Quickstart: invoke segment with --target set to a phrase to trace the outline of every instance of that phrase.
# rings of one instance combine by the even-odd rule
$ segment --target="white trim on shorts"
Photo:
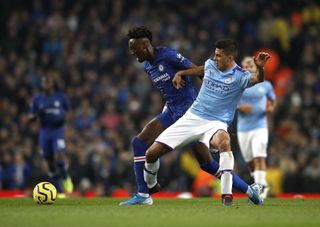
[[[268,128],[258,128],[260,129],[256,129],[245,132],[238,132],[237,134],[239,146],[244,159],[247,163],[258,157],[262,157],[266,158],[267,156],[268,133]]]
[[[223,130],[227,132],[227,124],[223,122],[216,120],[212,121],[204,119],[192,113],[189,109],[181,118],[168,128],[160,134],[158,138],[154,141],[164,144],[173,149],[186,145],[194,141],[198,141],[204,144],[210,149],[210,140],[213,135],[219,130]]]

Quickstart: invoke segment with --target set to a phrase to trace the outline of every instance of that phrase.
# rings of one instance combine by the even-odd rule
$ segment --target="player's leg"
[[[55,163],[54,150],[48,134],[48,132],[42,131],[40,131],[39,138],[39,142],[41,153],[46,162],[48,166],[48,175],[52,183],[56,188],[58,193],[63,193],[62,187],[61,185],[59,172],[57,168]]]
[[[219,163],[212,159],[212,157],[207,147],[202,143],[195,143],[192,147],[194,153],[196,158],[197,159],[202,170],[203,170],[210,174],[215,176],[219,179],[220,179],[220,175],[219,168],[220,168]],[[259,193],[258,189],[256,185],[249,185],[239,177],[236,173],[232,172],[232,174],[233,188],[234,188],[248,195],[248,197],[253,203],[257,205],[261,204],[261,200],[259,197]]]
[[[149,194],[150,191],[144,179],[144,168],[146,156],[146,151],[154,141],[164,130],[166,128],[173,123],[168,109],[160,114],[155,118],[148,123],[144,128],[141,133],[133,139],[132,144],[133,153],[134,157],[134,171],[136,180],[137,188],[137,193],[130,199],[126,201],[120,203],[120,205],[130,205],[143,204],[152,205],[152,199]],[[156,188],[150,192],[154,192],[159,191],[160,187],[158,184],[157,191]]]
[[[73,191],[73,185],[72,180],[68,172],[68,167],[66,163],[66,158],[67,160],[66,153],[66,144],[64,138],[63,132],[58,132],[55,136],[53,140],[54,142],[53,147],[54,145],[55,157],[55,163],[59,172],[62,181],[62,185],[65,193],[72,193]]]
[[[219,173],[218,172],[220,167],[218,162],[215,161],[212,157],[210,153],[208,148],[202,143],[197,143],[192,146],[192,149],[196,158],[200,165],[201,169],[210,174],[215,176],[220,179]],[[236,173],[232,172],[233,178],[232,177],[233,183],[233,187],[238,190],[244,193],[248,192],[249,185],[239,177]]]
[[[185,145],[193,141],[196,141],[200,136],[194,131],[194,127],[199,125],[200,121],[200,118],[195,116],[189,112],[184,115],[177,121],[163,132],[159,136],[147,151],[146,156],[146,161],[144,171],[144,178],[147,184],[148,188],[152,190],[157,184],[157,173],[160,165],[159,158],[163,155],[171,151],[180,145]]]
[[[255,130],[253,135],[252,142],[253,160],[254,166],[254,170],[253,175],[255,183],[259,184],[262,188],[262,197],[266,199],[268,191],[269,190],[266,179],[266,171],[267,167],[266,162],[267,153],[268,133],[267,129],[257,129],[259,130]]]
[[[223,204],[228,206],[232,205],[233,198],[232,195],[232,184],[233,178],[232,173],[234,166],[234,159],[233,154],[231,150],[230,138],[228,133],[224,130],[218,130],[212,137],[212,138],[210,142],[212,145],[216,145],[220,153],[220,171],[219,169],[221,176],[221,186],[222,200]]]
[[[147,151],[146,156],[146,161],[144,169],[144,179],[149,189],[152,189],[157,186],[157,173],[159,169],[160,165],[160,163],[159,158],[163,155],[173,150],[173,149],[162,143],[156,142],[155,141]]]

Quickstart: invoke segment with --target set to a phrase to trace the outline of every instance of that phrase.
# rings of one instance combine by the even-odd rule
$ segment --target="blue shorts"
[[[39,143],[42,155],[46,158],[47,157],[53,156],[55,152],[63,152],[63,154],[66,150],[66,145],[64,137],[64,129],[62,126],[61,128],[53,129],[46,129],[42,128],[40,131],[39,136]]]

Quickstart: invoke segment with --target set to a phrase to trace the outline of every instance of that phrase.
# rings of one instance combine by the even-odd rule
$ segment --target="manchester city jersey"
[[[191,105],[195,99],[197,95],[197,91],[194,85],[191,81],[189,77],[182,77],[185,81],[185,86],[181,89],[175,89],[172,83],[172,80],[177,72],[188,68],[191,66],[191,62],[186,58],[176,51],[170,48],[166,47],[155,47],[155,60],[152,62],[146,61],[144,67],[145,71],[150,77],[154,84],[161,93],[164,98],[166,102],[167,107],[174,113],[178,116],[181,117]]]
[[[58,92],[56,92],[50,96],[48,96],[44,94],[40,94],[34,97],[29,111],[29,115],[34,116],[38,116],[40,119],[41,128],[55,128],[63,126],[64,121],[66,112],[70,109],[70,106],[68,98],[62,93]]]
[[[254,110],[250,113],[243,113],[239,111],[237,121],[237,130],[242,132],[249,131],[254,129],[263,128],[267,128],[267,121],[265,113],[266,109],[266,105],[267,99],[273,101],[276,99],[274,91],[272,86],[270,82],[264,81],[253,86],[253,87],[249,88],[244,91],[239,103],[245,105],[250,105]]]
[[[212,59],[208,59],[205,64],[204,73],[204,77],[202,85],[196,100],[191,107],[190,110],[192,113],[204,119],[211,120],[216,120],[224,122],[229,125],[232,121],[235,113],[236,107],[240,99],[243,92],[246,88],[251,86],[251,75],[248,71],[244,70],[236,64],[230,69],[224,72],[222,72],[216,68],[214,61]]]

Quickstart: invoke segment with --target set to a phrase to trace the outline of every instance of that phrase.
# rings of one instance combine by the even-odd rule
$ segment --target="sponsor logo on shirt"
[[[160,81],[164,82],[170,80],[170,77],[168,73],[163,73],[165,74],[162,74],[153,80],[155,84],[156,83]]]
[[[210,81],[205,79],[204,82],[203,80],[205,86],[209,89],[222,94],[223,93],[224,93],[230,90],[229,86],[219,83],[213,82],[215,81]]]

